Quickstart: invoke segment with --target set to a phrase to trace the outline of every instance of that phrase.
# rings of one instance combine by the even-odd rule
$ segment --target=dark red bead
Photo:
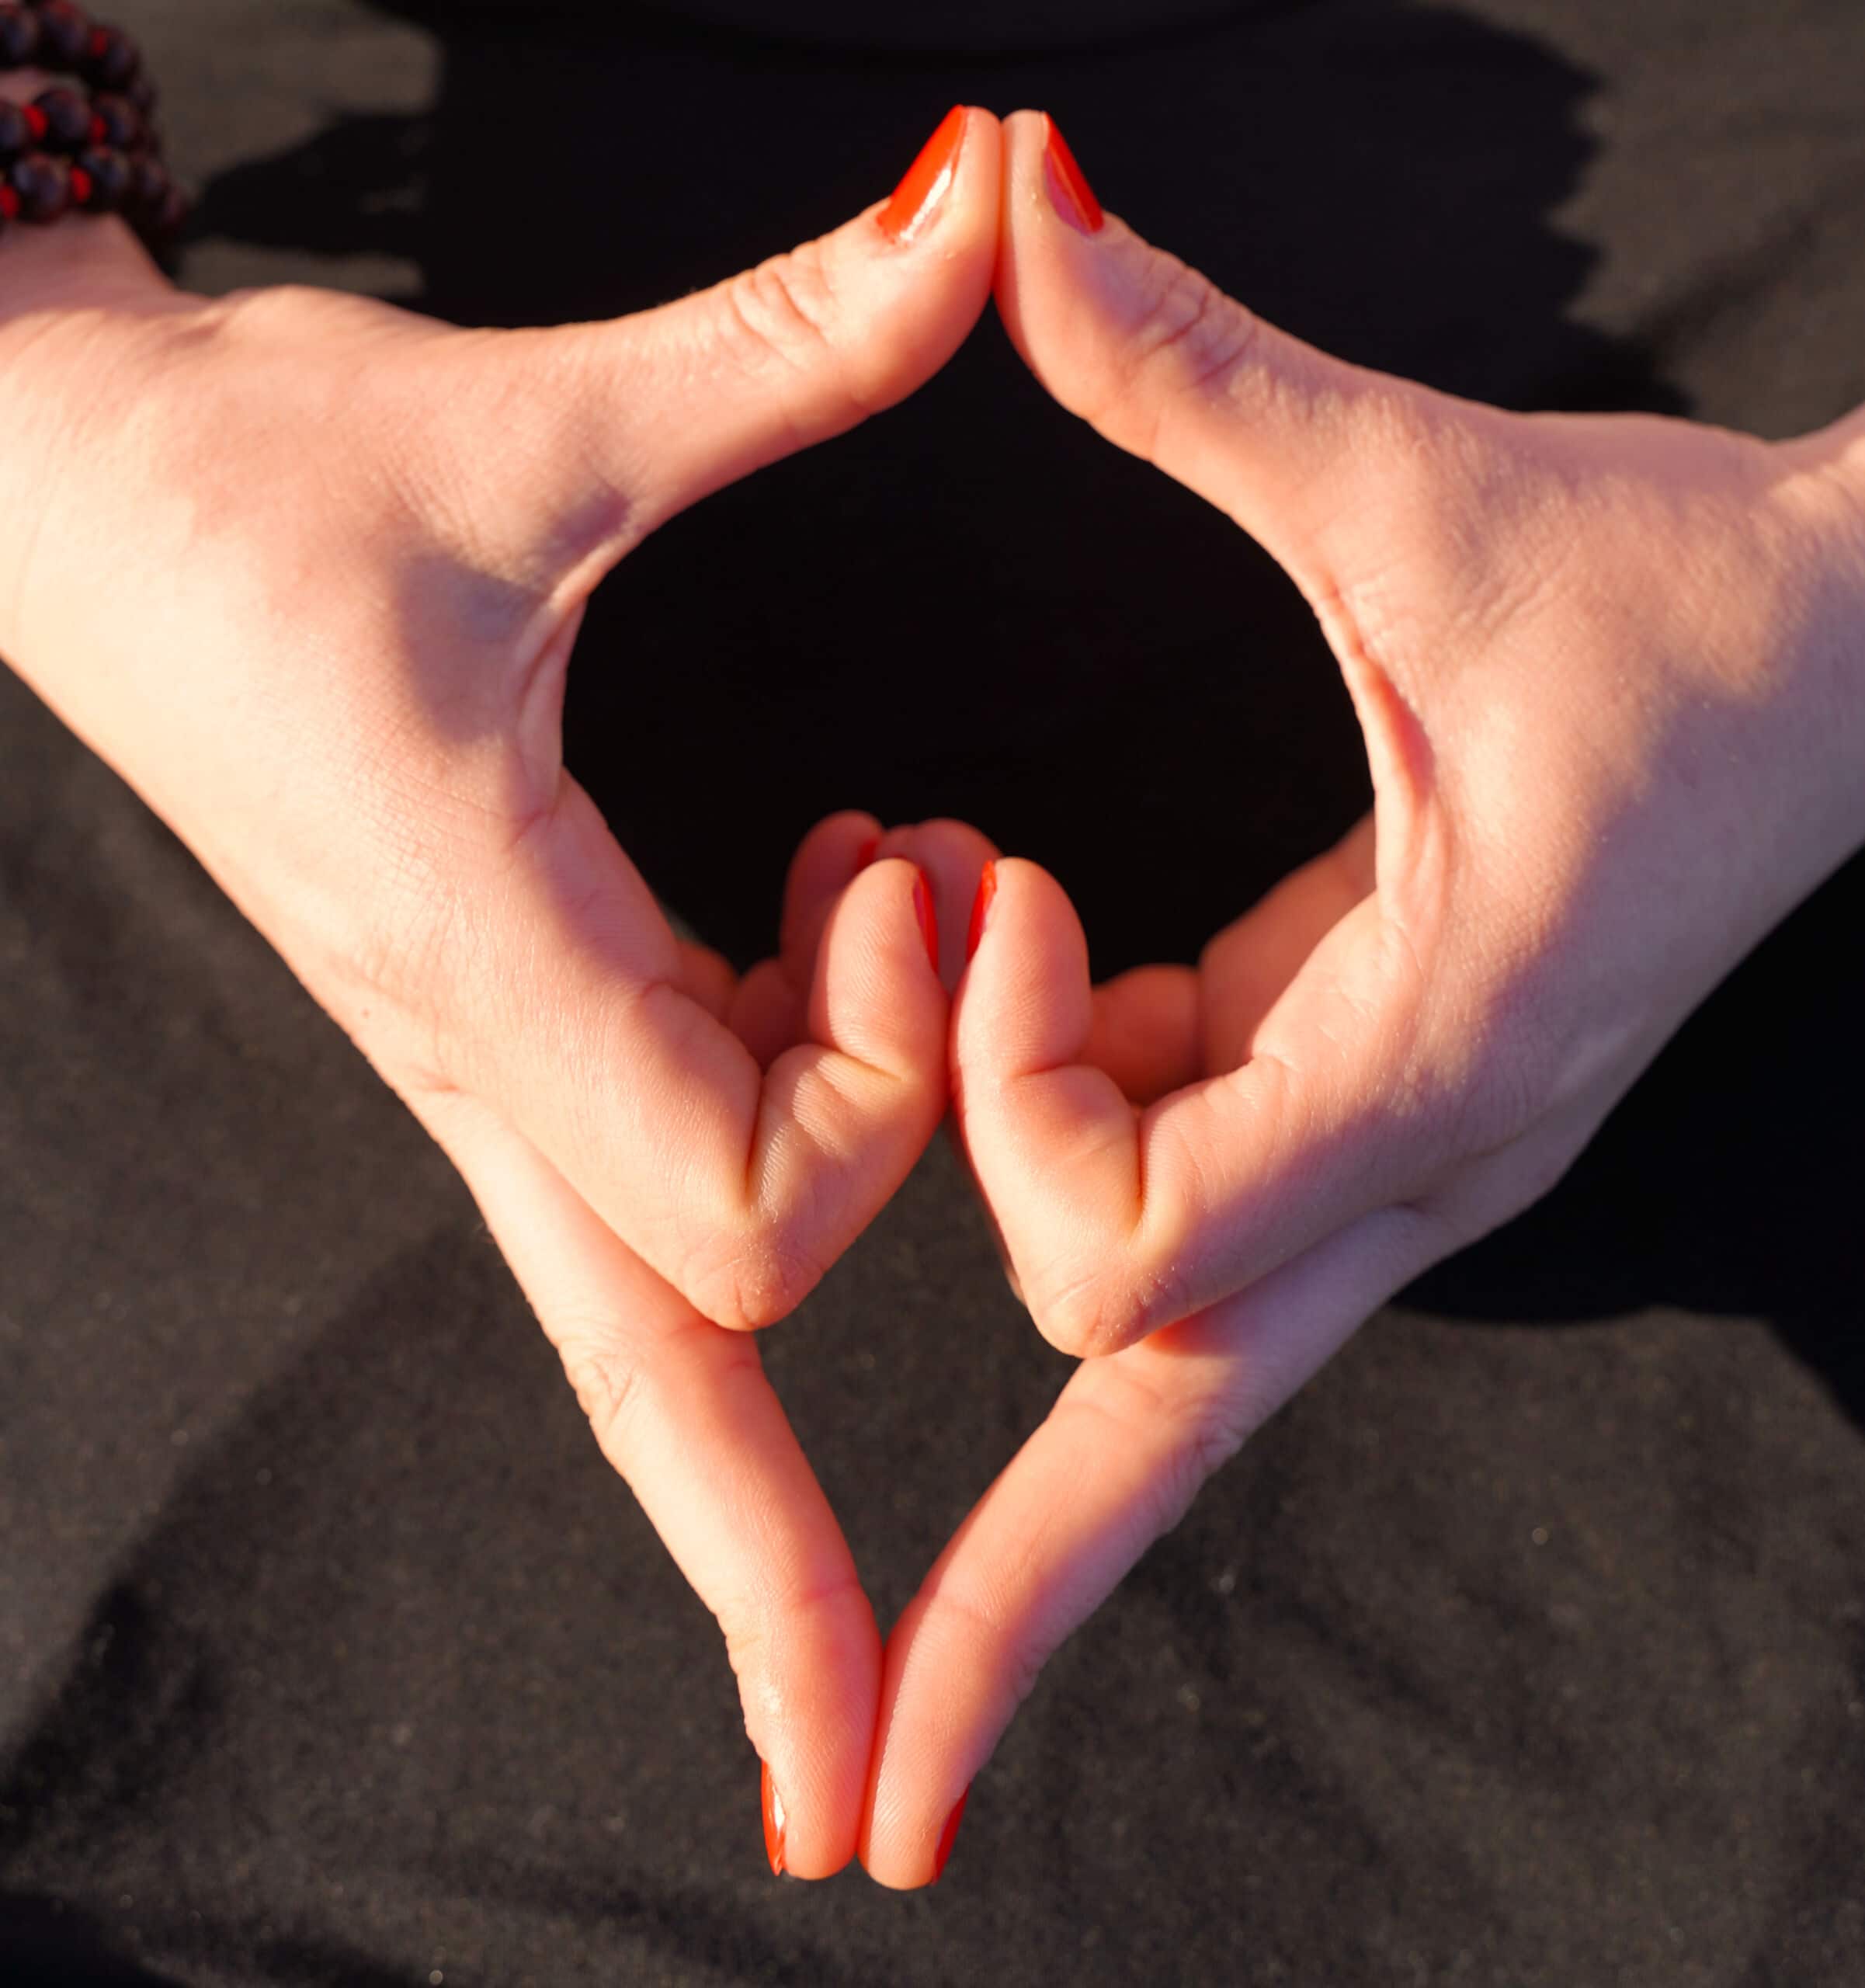
[[[0,5],[0,69],[16,69],[32,66],[38,54],[40,43],[40,30],[37,18],[22,6],[13,4]]]
[[[81,167],[74,164],[71,169],[70,182],[71,197],[73,207],[80,210],[89,210],[92,202],[93,185],[88,173]]]
[[[23,106],[23,112],[33,144],[36,146],[43,141],[47,128],[44,113],[33,103]]]
[[[16,217],[19,212],[20,206],[19,197],[9,183],[0,180],[0,220],[9,221]]]
[[[47,68],[70,70],[77,67],[89,44],[92,24],[82,11],[68,0],[46,0],[38,10],[40,41],[40,64]]]
[[[20,219],[41,224],[56,221],[68,211],[71,197],[68,169],[64,160],[42,153],[33,153],[13,164],[8,177],[19,199]]]
[[[33,148],[34,144],[31,126],[23,108],[10,101],[0,102],[0,166],[4,166]]]
[[[94,89],[118,91],[134,79],[141,68],[141,55],[136,43],[121,30],[113,26],[96,26],[92,30],[82,64],[82,74]]]
[[[90,104],[89,141],[94,144],[127,152],[141,143],[148,134],[146,121],[126,96],[113,93],[99,93]]]
[[[75,170],[83,172],[90,183],[91,193],[85,204],[88,210],[96,214],[120,211],[128,197],[132,182],[131,162],[120,151],[95,148],[82,153],[75,162]]]
[[[34,99],[30,109],[37,113],[43,123],[43,141],[45,149],[69,155],[90,142],[92,113],[85,97],[69,86],[56,85],[43,90]]]

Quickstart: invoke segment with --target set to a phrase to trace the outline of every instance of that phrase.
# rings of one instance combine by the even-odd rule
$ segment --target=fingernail
[[[943,1827],[936,1852],[933,1883],[936,1883],[943,1875],[949,1861],[971,1791],[968,1787],[952,1811]]]
[[[858,851],[855,866],[856,874],[862,872],[873,862],[880,846],[880,837],[877,836],[870,838],[863,843]]]
[[[987,862],[982,871],[972,911],[968,937],[967,957],[967,964],[976,954],[985,931],[990,908],[995,894],[997,881],[995,861]]]
[[[1044,158],[1045,181],[1052,205],[1063,221],[1085,235],[1099,233],[1105,221],[1103,209],[1053,118],[1047,120],[1048,133]]]
[[[773,1875],[782,1875],[785,1871],[785,1816],[781,1799],[776,1791],[768,1764],[762,1762],[761,1792],[765,1846]]]
[[[908,171],[878,220],[883,232],[896,243],[909,240],[927,223],[955,179],[967,123],[965,106],[958,105],[949,113]]]
[[[929,882],[924,871],[919,871],[914,891],[914,907],[924,937],[932,969],[936,975],[939,969],[939,943],[936,912]]]

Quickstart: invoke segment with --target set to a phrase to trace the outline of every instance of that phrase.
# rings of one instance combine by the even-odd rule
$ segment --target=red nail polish
[[[949,113],[909,169],[878,220],[883,232],[895,242],[908,241],[925,225],[954,181],[967,125],[966,108],[959,105]]]
[[[929,882],[923,870],[918,872],[914,893],[914,907],[926,942],[932,968],[936,975],[939,971],[939,942],[937,916]]]
[[[971,1791],[968,1787],[948,1817],[941,1834],[936,1853],[933,1881],[936,1884],[943,1875],[949,1861]]]
[[[862,844],[857,853],[855,867],[857,874],[866,870],[874,860],[880,846],[880,838],[877,836],[870,838]]]
[[[996,864],[994,860],[985,864],[981,876],[971,918],[967,956],[967,964],[975,954],[984,934],[991,905],[994,899],[997,887]]]
[[[1103,210],[1054,119],[1049,119],[1044,158],[1045,181],[1051,202],[1060,217],[1081,232],[1089,235],[1098,233],[1104,224]]]
[[[780,1798],[776,1794],[768,1764],[762,1762],[761,1792],[765,1845],[773,1873],[781,1876],[785,1872],[785,1817]]]

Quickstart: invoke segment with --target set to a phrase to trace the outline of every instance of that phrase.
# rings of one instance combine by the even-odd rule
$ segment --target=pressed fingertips
[[[971,914],[967,940],[967,963],[975,955],[984,935],[997,886],[996,863],[987,862],[982,871]]]
[[[1059,217],[1078,231],[1092,235],[1101,231],[1104,221],[1103,210],[1058,127],[1052,118],[1045,120],[1047,126],[1044,155],[1044,181],[1051,201]]]
[[[957,106],[947,114],[909,169],[878,219],[882,232],[895,242],[908,242],[929,224],[955,181],[968,122],[965,106]]]
[[[768,1764],[761,1763],[761,1795],[765,1847],[773,1875],[785,1874],[785,1816],[781,1799],[776,1790]]]

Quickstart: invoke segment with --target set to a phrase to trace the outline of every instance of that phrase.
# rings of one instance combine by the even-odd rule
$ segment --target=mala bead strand
[[[90,42],[92,25],[82,10],[68,0],[44,0],[36,9],[40,38],[39,65],[55,71],[74,71]]]
[[[37,17],[23,5],[9,0],[0,6],[0,71],[33,67],[39,55],[41,36]]]
[[[8,176],[8,182],[17,200],[17,218],[30,224],[48,224],[63,217],[71,209],[70,169],[64,161],[42,152],[30,153],[14,164]]]
[[[148,120],[127,96],[109,92],[96,95],[89,103],[90,123],[89,141],[91,144],[123,151],[136,151],[150,142],[151,134]]]
[[[34,99],[31,108],[37,111],[43,126],[41,148],[48,151],[68,155],[74,155],[91,141],[93,114],[90,102],[75,89],[65,85],[55,85],[43,91]]]
[[[79,66],[79,75],[95,90],[120,92],[136,82],[141,71],[141,55],[137,45],[122,30],[112,26],[93,26]]]
[[[85,212],[99,214],[123,212],[134,183],[132,162],[120,151],[92,147],[81,153],[74,163],[73,182],[75,193],[82,174],[86,191],[78,203]]]
[[[15,221],[47,226],[69,214],[121,214],[158,252],[181,229],[189,212],[189,200],[164,165],[151,117],[158,98],[137,43],[121,28],[96,23],[73,0],[0,0],[0,72],[34,68],[74,78],[43,88],[30,104],[0,102],[0,235]]]

